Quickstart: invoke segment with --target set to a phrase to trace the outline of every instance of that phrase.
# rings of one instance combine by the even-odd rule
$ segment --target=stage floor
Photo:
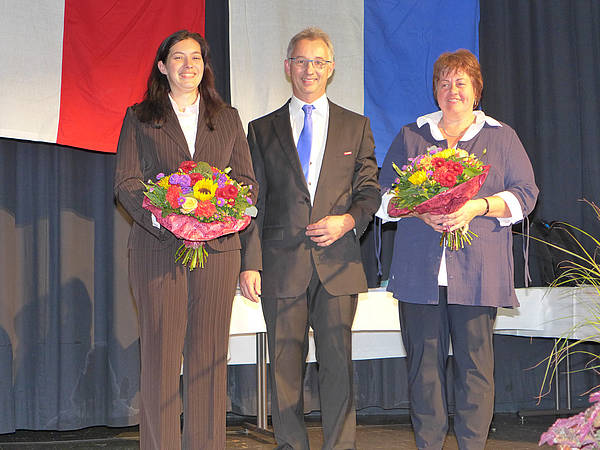
[[[128,450],[140,448],[137,427],[119,428],[93,427],[84,430],[61,432],[32,432],[20,430],[12,434],[0,435],[0,450],[33,449],[54,449],[58,450],[103,448]],[[357,448],[363,450],[395,449],[400,450],[409,450],[416,449],[411,426],[407,416],[387,416],[383,417],[359,416],[357,431]],[[555,419],[554,417],[533,417],[525,419],[525,423],[521,424],[516,414],[498,414],[494,417],[486,449],[493,450],[529,450],[540,449],[537,445],[539,437]],[[233,417],[228,420],[227,449],[239,449],[262,450],[272,449],[276,446],[267,438],[245,434],[240,424],[243,418]],[[321,430],[318,419],[307,418],[311,448],[318,449],[322,444]],[[457,443],[450,433],[444,446],[444,450],[458,450]],[[552,448],[545,446],[541,448]]]

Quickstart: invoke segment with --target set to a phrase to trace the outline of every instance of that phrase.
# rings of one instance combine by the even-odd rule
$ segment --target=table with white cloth
[[[599,316],[598,293],[592,286],[586,287],[526,288],[516,290],[521,307],[513,309],[498,308],[494,333],[517,336],[558,338],[565,337],[580,339],[596,336],[597,332],[593,325],[581,326],[582,321]],[[401,336],[398,312],[398,301],[384,288],[378,288],[359,295],[356,314],[352,329],[353,360],[361,360],[404,357],[406,355]],[[253,303],[237,293],[234,302],[230,330],[228,363],[232,365],[247,364],[256,364],[257,374],[257,424],[253,430],[268,434],[267,421],[267,400],[266,367],[268,356],[266,348],[266,329],[260,304]],[[567,410],[571,411],[570,377],[567,358],[566,384],[567,388]],[[558,375],[555,379],[555,411],[561,411]],[[314,342],[311,331],[307,361],[315,362]],[[528,410],[519,416],[539,414]]]
[[[495,333],[532,337],[563,337],[586,319],[600,316],[600,307],[598,293],[592,286],[586,287],[525,288],[516,290],[521,307],[515,309],[499,308],[495,326]],[[359,295],[356,315],[353,325],[353,360],[402,357],[406,355],[401,338],[397,302],[385,288],[378,288]],[[238,293],[234,301],[230,330],[229,364],[256,364],[255,334],[266,331],[261,306],[246,299]],[[572,338],[584,338],[597,335],[598,331],[592,325],[575,328]],[[315,361],[314,352],[314,343],[311,337],[308,361]]]

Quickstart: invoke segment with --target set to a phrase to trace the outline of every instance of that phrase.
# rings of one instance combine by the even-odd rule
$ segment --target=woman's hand
[[[454,213],[442,216],[442,223],[443,231],[450,232],[459,229],[463,229],[468,226],[471,221],[475,216],[484,214],[486,207],[486,203],[484,199],[468,200],[461,208],[454,212]]]
[[[435,231],[440,232],[448,231],[444,229],[443,221],[445,217],[444,215],[435,215],[428,213],[423,213],[419,214],[419,213],[414,212],[408,216],[411,217],[415,217],[420,219],[428,225],[432,227]]]

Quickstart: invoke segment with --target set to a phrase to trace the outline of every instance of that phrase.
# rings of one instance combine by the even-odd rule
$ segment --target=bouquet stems
[[[443,232],[440,242],[440,246],[445,246],[454,251],[464,248],[465,244],[470,245],[473,238],[479,236],[467,228],[463,228],[465,229],[456,230],[449,232]]]
[[[198,267],[203,269],[205,264],[208,253],[207,253],[204,242],[184,241],[182,245],[177,249],[175,256],[175,262],[181,261],[181,264],[188,267],[190,271],[191,271]]]

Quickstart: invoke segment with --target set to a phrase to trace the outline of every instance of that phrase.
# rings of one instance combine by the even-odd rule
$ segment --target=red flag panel
[[[181,28],[205,34],[205,0],[181,0],[176,2],[161,0],[120,0],[105,2],[94,0],[65,0],[65,16],[60,114],[57,144],[105,152],[115,152],[119,134],[126,107],[141,100],[146,87],[147,78],[158,47],[164,38]]]

